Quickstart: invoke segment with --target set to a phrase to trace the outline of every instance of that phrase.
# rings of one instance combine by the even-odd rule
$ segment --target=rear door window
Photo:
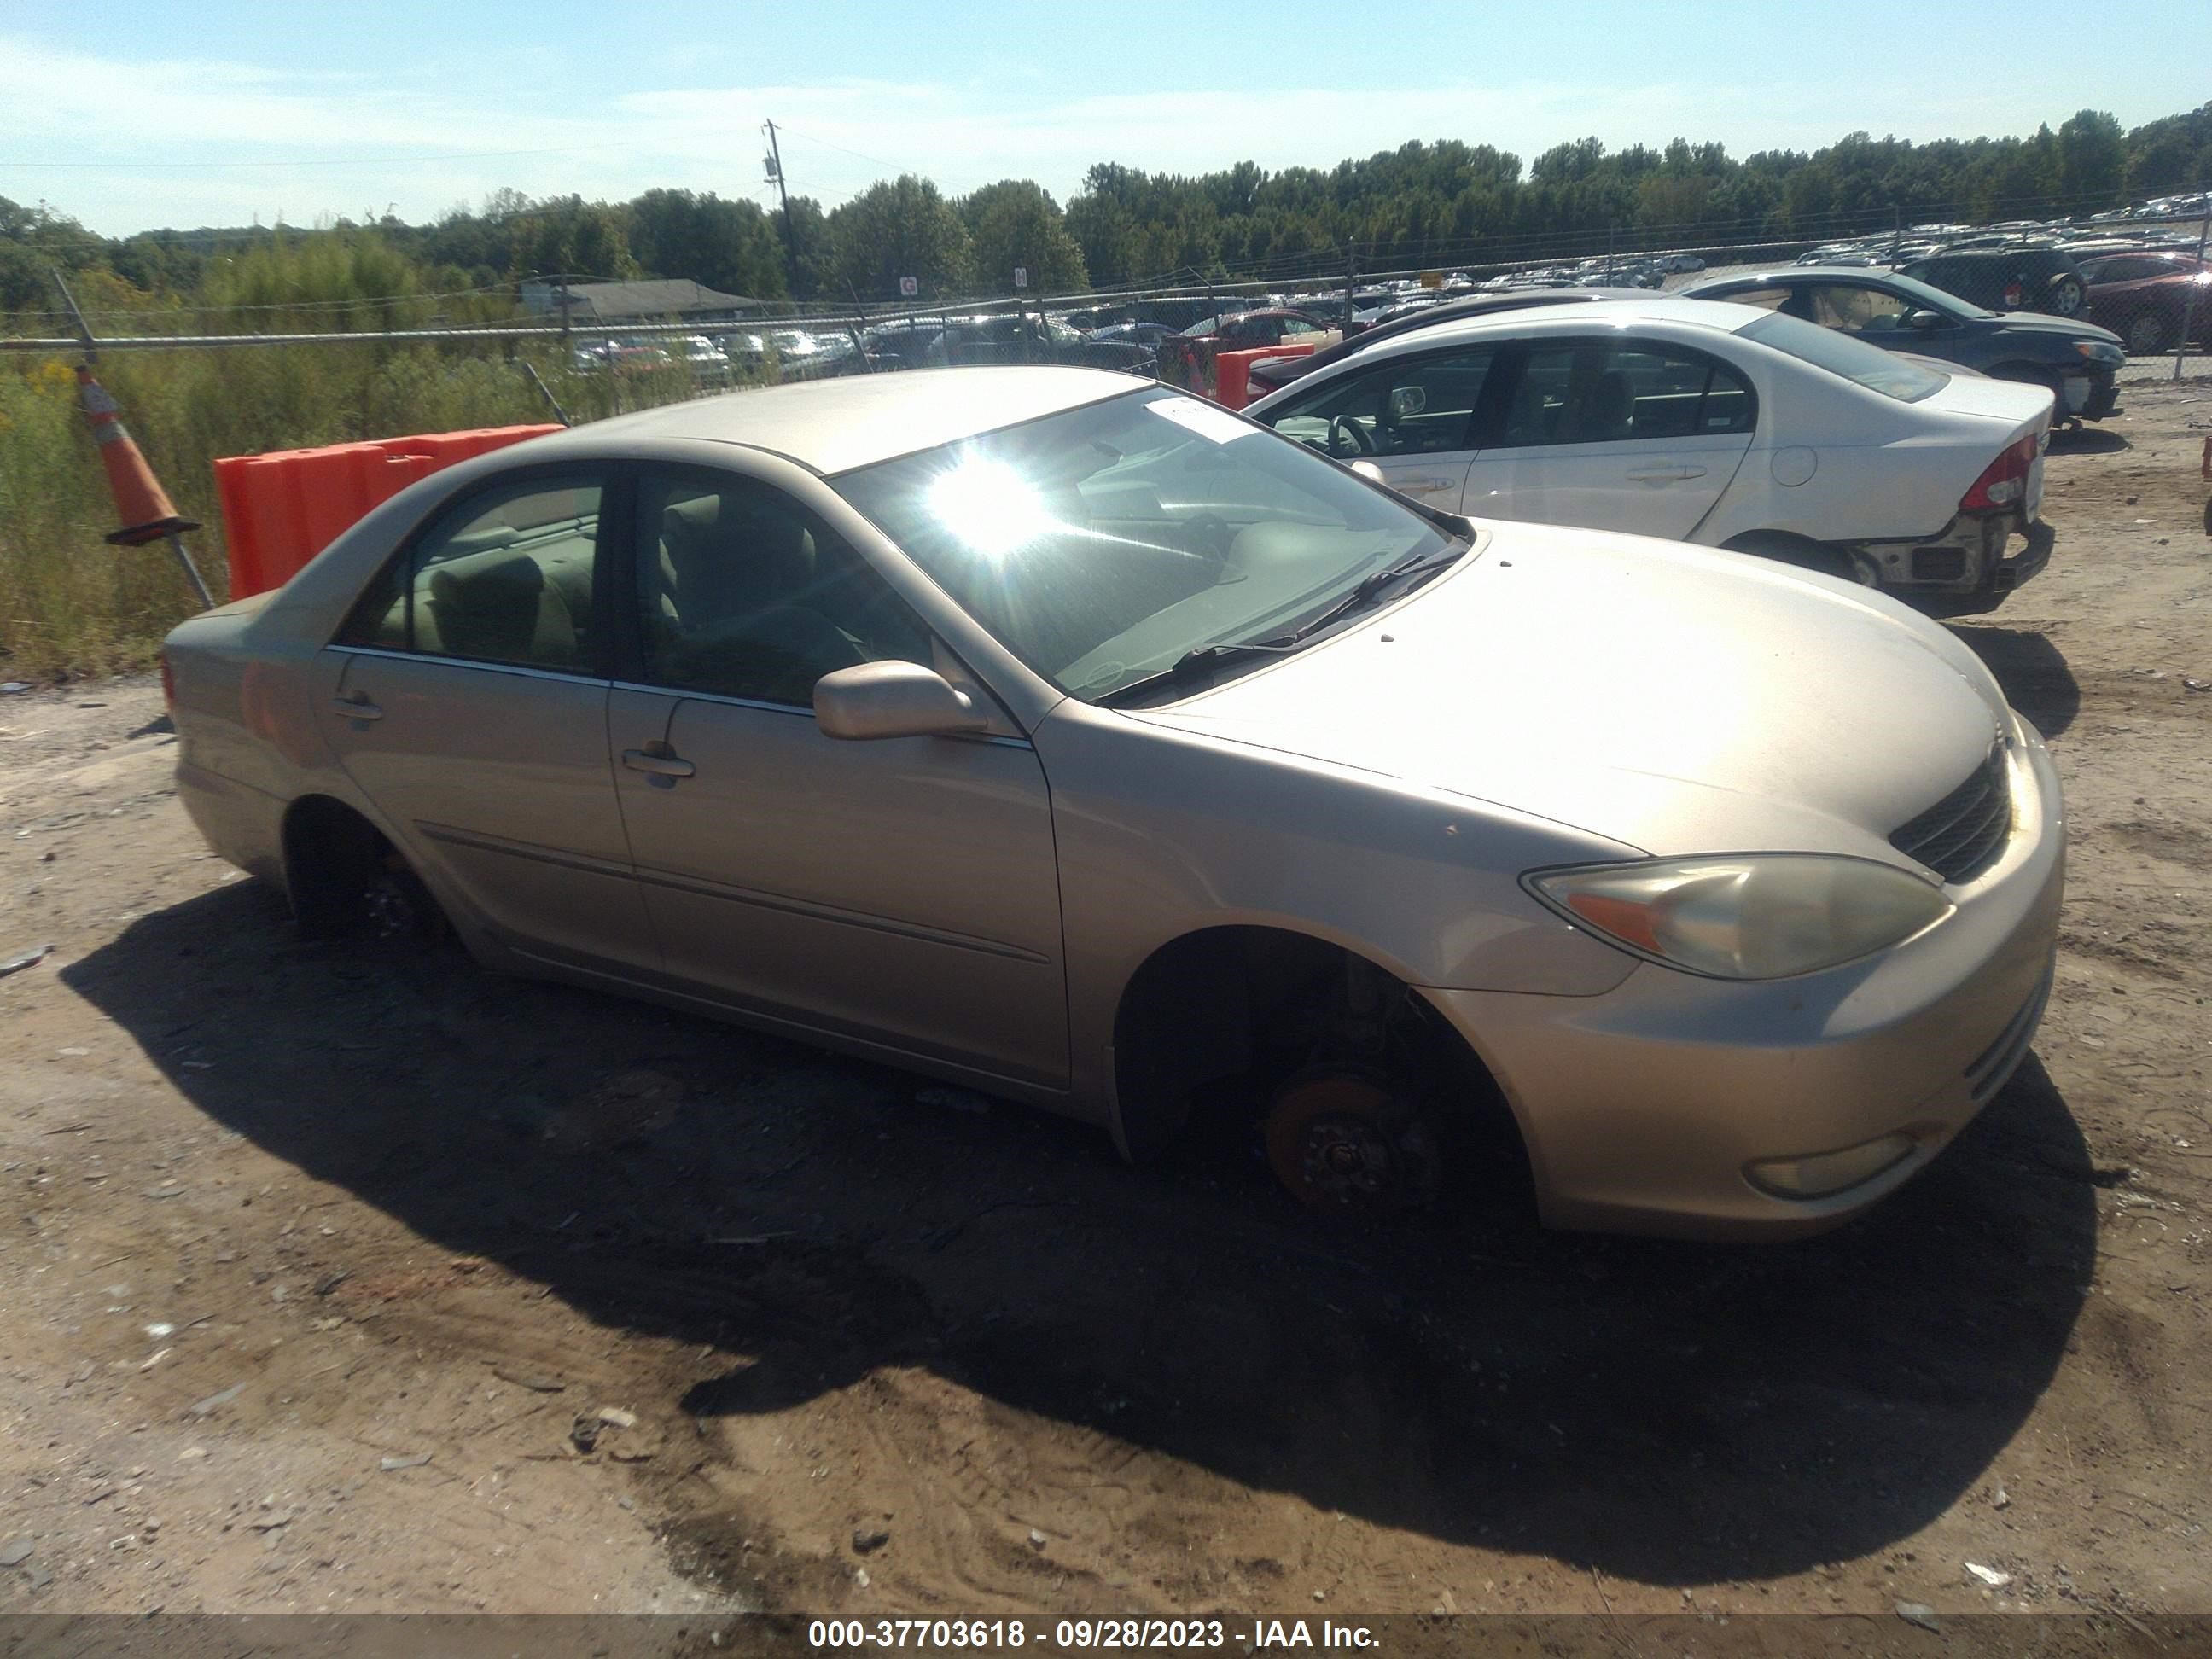
[[[578,672],[598,672],[602,640],[595,622],[603,478],[595,471],[537,475],[477,489],[448,509],[357,605],[337,642],[489,663]]]
[[[1756,399],[1748,384],[1735,369],[1705,354],[1669,343],[1632,340],[1562,343],[1531,348],[1504,423],[1499,441],[1504,447],[1603,443],[1749,433],[1756,422]]]

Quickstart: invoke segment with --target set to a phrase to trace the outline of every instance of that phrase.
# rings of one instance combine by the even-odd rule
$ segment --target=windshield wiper
[[[1425,574],[1453,563],[1468,550],[1468,544],[1459,544],[1441,553],[1416,554],[1364,578],[1329,606],[1296,629],[1267,644],[1287,646],[1301,642],[1345,618],[1378,602],[1387,589],[1399,581]]]
[[[1364,578],[1325,610],[1294,630],[1263,640],[1226,644],[1212,644],[1189,650],[1166,669],[1115,687],[1096,700],[1101,706],[1119,706],[1169,685],[1200,678],[1229,661],[1248,655],[1278,654],[1295,650],[1322,630],[1374,604],[1395,583],[1443,568],[1468,552],[1469,544],[1462,544],[1441,553],[1416,554]]]
[[[1279,653],[1295,649],[1300,640],[1288,635],[1267,640],[1241,643],[1209,645],[1190,650],[1165,669],[1119,685],[1096,699],[1098,705],[1114,708],[1170,684],[1204,677],[1205,672],[1241,656]]]

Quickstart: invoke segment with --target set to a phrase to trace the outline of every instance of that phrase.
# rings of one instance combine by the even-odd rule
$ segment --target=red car
[[[2080,268],[2087,287],[2087,313],[2091,320],[2119,334],[2130,355],[2152,355],[2170,349],[2186,328],[2198,343],[2212,339],[2212,264],[2185,252],[2148,249],[2105,253],[2080,259]]]

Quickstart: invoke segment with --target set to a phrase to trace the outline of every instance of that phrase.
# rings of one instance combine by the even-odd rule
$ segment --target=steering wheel
[[[1340,414],[1331,418],[1328,430],[1329,447],[1332,453],[1338,453],[1340,433],[1349,438],[1352,449],[1361,456],[1373,456],[1379,452],[1371,434],[1356,421],[1346,416]]]

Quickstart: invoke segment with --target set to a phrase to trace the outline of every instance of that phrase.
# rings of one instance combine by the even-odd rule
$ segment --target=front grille
[[[1995,860],[2004,846],[2012,823],[2008,758],[2001,738],[1979,767],[1947,796],[1893,831],[1889,837],[1892,846],[1933,870],[1950,884],[1969,880]]]

